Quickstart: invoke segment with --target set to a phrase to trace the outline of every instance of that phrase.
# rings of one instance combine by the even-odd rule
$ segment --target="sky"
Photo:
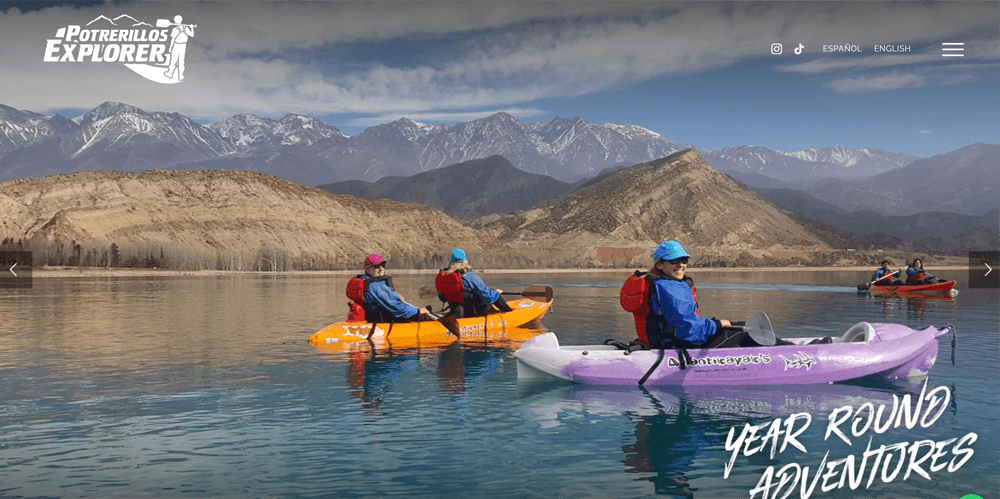
[[[463,2],[150,2],[65,5],[23,2],[0,5],[0,104],[27,111],[75,117],[106,101],[124,102],[149,111],[178,112],[204,124],[242,113],[278,119],[290,112],[316,117],[353,136],[368,127],[406,117],[420,122],[451,125],[505,112],[529,123],[576,116],[595,124],[640,125],[677,142],[709,150],[750,144],[785,151],[834,146],[880,149],[928,157],[978,142],[998,143],[1000,111],[1000,2],[564,2]],[[150,24],[179,15],[196,26],[187,45],[184,81],[168,84],[149,81],[119,62],[44,62],[47,42],[68,25],[85,26],[102,15],[112,20],[124,15]],[[963,57],[943,57],[944,43],[964,43]],[[876,45],[903,47],[905,52],[874,52]],[[827,45],[861,52],[824,51]],[[775,43],[783,44],[781,55],[771,54]]]

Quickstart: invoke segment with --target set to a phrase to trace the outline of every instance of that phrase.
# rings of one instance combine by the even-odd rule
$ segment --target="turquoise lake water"
[[[858,321],[901,323],[913,327],[954,325],[958,331],[957,364],[951,365],[951,335],[940,338],[940,356],[925,383],[861,386],[839,384],[730,389],[723,387],[680,390],[587,387],[563,383],[518,381],[512,345],[459,344],[423,350],[335,353],[314,348],[305,341],[313,332],[346,316],[345,276],[285,276],[261,275],[119,278],[35,278],[34,288],[0,291],[0,497],[103,497],[184,498],[207,497],[658,497],[746,498],[769,471],[800,469],[811,483],[826,454],[828,463],[886,445],[903,444],[914,453],[886,452],[874,477],[869,463],[859,485],[824,488],[822,476],[808,496],[823,498],[959,498],[967,494],[1000,498],[1000,423],[1000,307],[996,290],[959,289],[959,295],[905,299],[858,294],[853,288],[871,272],[731,272],[694,270],[702,315],[739,320],[765,310],[780,337],[839,334]],[[483,273],[487,283],[512,292],[537,283],[555,290],[554,310],[541,322],[567,345],[633,338],[631,317],[618,306],[618,289],[625,273]],[[826,432],[829,414],[842,407],[893,407],[893,398],[909,395],[914,407],[922,389],[948,395],[947,403],[932,424],[848,434],[851,445]],[[801,413],[809,413],[812,421],[794,439],[803,447],[736,455],[726,449],[727,434]],[[400,275],[394,279],[406,297],[423,306],[416,290],[433,282],[430,275]],[[907,470],[936,444],[942,450],[933,472],[930,456],[906,477]],[[826,481],[835,485],[846,470],[842,463]],[[908,462],[893,476],[899,455]],[[798,487],[786,497],[806,497]]]

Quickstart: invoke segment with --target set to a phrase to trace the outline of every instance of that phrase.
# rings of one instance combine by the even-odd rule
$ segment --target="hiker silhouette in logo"
[[[193,32],[195,25],[189,24],[181,24],[183,20],[181,14],[174,17],[174,26],[170,33],[171,41],[168,52],[169,56],[167,70],[163,75],[169,78],[174,78],[175,73],[178,81],[184,81],[186,46],[189,37],[193,37]]]

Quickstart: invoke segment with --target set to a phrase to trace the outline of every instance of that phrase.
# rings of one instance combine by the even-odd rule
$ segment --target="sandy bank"
[[[361,270],[343,270],[267,272],[241,271],[153,269],[53,267],[37,267],[32,269],[33,278],[83,277],[120,277],[221,276],[244,275],[302,276],[312,277],[354,275]],[[729,272],[736,273],[759,272],[844,271],[872,271],[878,266],[827,267],[764,267],[742,268],[689,268],[689,272],[696,273],[709,271],[714,272]],[[619,274],[631,272],[635,268],[571,269],[477,269],[478,273],[486,274],[557,273],[614,273]],[[389,274],[435,274],[437,269],[393,269]],[[945,271],[968,271],[968,267],[960,265],[926,267],[930,272]]]

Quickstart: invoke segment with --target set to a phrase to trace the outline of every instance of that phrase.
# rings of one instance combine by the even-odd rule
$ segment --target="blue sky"
[[[121,101],[151,111],[179,112],[204,123],[244,112],[277,119],[289,112],[319,117],[350,135],[403,116],[422,122],[452,124],[505,111],[524,121],[548,121],[555,117],[579,117],[596,124],[612,123],[644,126],[674,141],[712,150],[727,146],[754,145],[789,151],[840,145],[931,156],[977,142],[996,143],[1000,120],[1000,5],[995,2],[769,2],[593,2],[571,3],[465,1],[454,3],[379,2],[241,3],[205,2],[146,2],[72,7],[38,3],[29,9],[8,8],[0,17],[0,104],[42,113],[80,114],[105,101]],[[186,81],[171,86],[149,82],[116,63],[42,63],[44,45],[63,25],[85,24],[101,14],[111,18],[126,14],[144,21],[181,15],[198,26],[188,48]],[[964,58],[942,58],[941,42],[965,42]],[[824,53],[822,45],[857,44],[862,54]],[[910,45],[910,53],[874,54],[875,44]],[[771,43],[783,43],[784,54],[771,55]],[[792,51],[801,42],[803,54]]]

